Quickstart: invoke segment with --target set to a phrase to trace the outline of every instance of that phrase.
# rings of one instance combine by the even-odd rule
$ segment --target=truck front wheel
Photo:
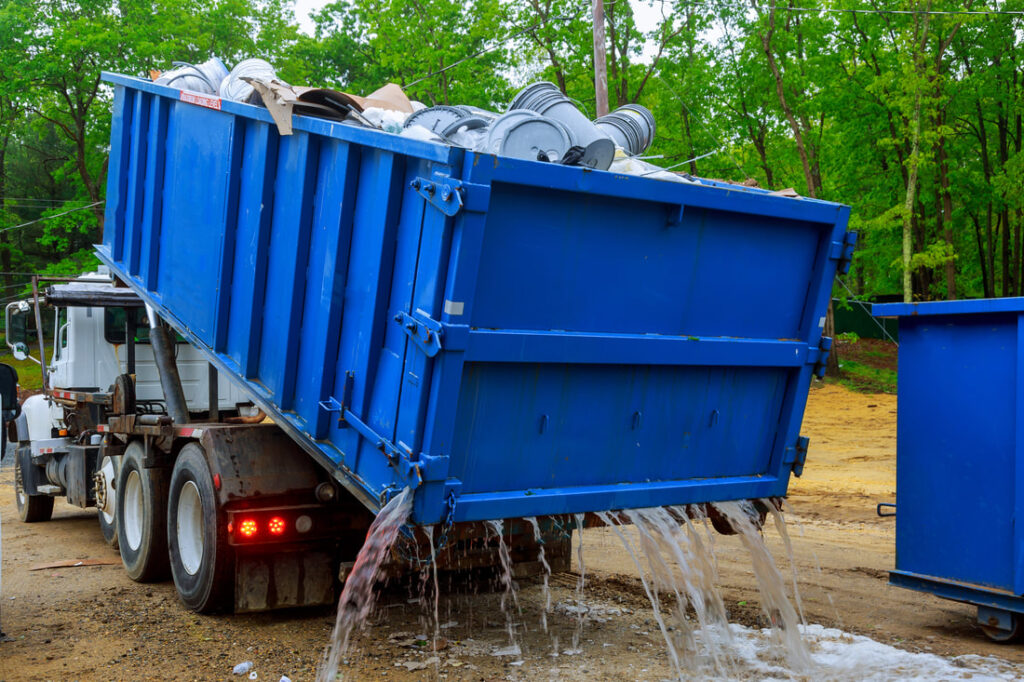
[[[15,475],[15,494],[17,511],[22,522],[29,523],[47,521],[51,518],[54,504],[54,498],[47,495],[33,495],[26,493],[23,482],[23,476],[20,456],[15,455],[14,459]]]
[[[125,450],[120,470],[117,476],[115,512],[119,550],[126,570],[130,578],[138,582],[152,582],[166,578],[168,570],[168,557],[166,539],[167,489],[167,468],[144,468],[144,447],[139,441],[132,441]]]
[[[212,478],[204,451],[197,443],[189,443],[180,451],[171,476],[168,516],[168,542],[172,576],[180,598],[188,608],[200,612],[211,612],[230,607],[233,599],[233,554],[228,543],[226,522],[218,506]]]

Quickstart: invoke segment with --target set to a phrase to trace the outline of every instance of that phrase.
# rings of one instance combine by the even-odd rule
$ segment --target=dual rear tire
[[[229,605],[233,595],[233,556],[227,540],[226,524],[217,503],[212,478],[203,449],[196,442],[185,445],[179,453],[172,469],[144,466],[144,446],[136,440],[126,448],[117,477],[116,533],[123,564],[130,577],[137,582],[152,582],[172,577],[180,598],[190,609],[200,612],[218,611]]]
[[[140,441],[132,441],[125,450],[120,470],[117,475],[116,496],[116,529],[118,546],[125,569],[132,580],[139,582],[152,582],[166,579],[169,574],[166,522],[167,506],[167,469],[157,467],[147,468],[144,461],[145,449]]]
[[[213,481],[203,449],[197,443],[189,443],[179,452],[170,479],[167,532],[171,573],[180,598],[190,609],[200,612],[218,611],[230,606],[233,598],[233,553],[228,542],[225,516],[217,504]]]

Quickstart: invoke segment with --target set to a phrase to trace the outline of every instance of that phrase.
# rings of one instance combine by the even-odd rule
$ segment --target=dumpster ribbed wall
[[[178,91],[111,74],[116,87],[106,229],[98,255],[216,364],[250,391],[254,400],[371,508],[405,484],[416,488],[415,521],[438,522],[455,506],[454,519],[466,520],[781,495],[805,448],[797,433],[811,375],[821,364],[821,325],[837,265],[849,257],[845,207],[818,201],[785,199],[747,188],[680,184],[477,154],[311,118],[295,118],[295,135],[280,137],[264,109],[228,102],[186,103]]]

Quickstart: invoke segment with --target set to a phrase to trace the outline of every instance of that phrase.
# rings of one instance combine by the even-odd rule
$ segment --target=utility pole
[[[593,34],[596,104],[596,115],[600,117],[609,113],[606,58],[606,42],[604,18],[604,0],[593,0]]]

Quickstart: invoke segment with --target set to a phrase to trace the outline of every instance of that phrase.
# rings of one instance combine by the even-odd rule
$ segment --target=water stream
[[[375,587],[380,568],[412,510],[413,492],[407,487],[394,497],[380,510],[367,533],[367,537],[345,582],[339,602],[335,625],[325,659],[317,675],[317,682],[331,682],[335,680],[340,662],[348,650],[352,633],[355,628],[364,624],[372,608],[375,598]]]

